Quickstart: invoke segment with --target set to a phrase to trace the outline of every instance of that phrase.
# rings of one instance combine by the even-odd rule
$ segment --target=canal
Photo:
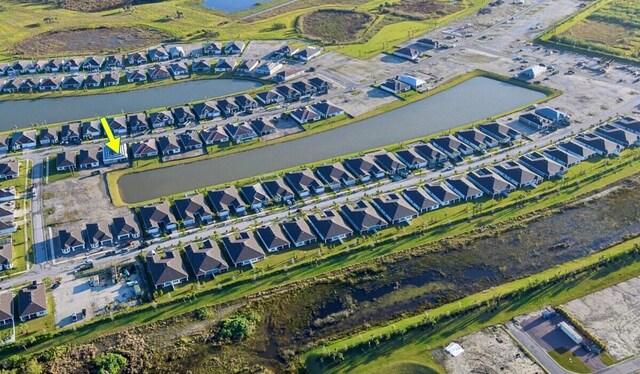
[[[48,124],[130,112],[142,111],[152,108],[179,105],[192,101],[227,95],[252,89],[260,86],[260,82],[232,79],[207,79],[176,83],[164,86],[114,93],[37,99],[31,100],[10,100],[0,101],[0,131],[10,130],[14,127],[25,128],[35,124]]]
[[[484,77],[476,77],[435,95],[374,117],[310,136],[225,156],[170,167],[123,175],[118,181],[119,191],[124,202],[132,204],[160,197],[228,182],[356,152],[422,137],[490,117],[544,98],[546,94]]]

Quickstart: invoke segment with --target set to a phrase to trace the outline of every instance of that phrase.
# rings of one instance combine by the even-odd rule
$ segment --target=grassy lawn
[[[576,356],[570,351],[563,348],[559,348],[555,350],[547,353],[561,366],[566,369],[573,372],[578,373],[591,373],[592,371],[580,358]]]
[[[279,138],[266,142],[259,140],[238,144],[227,144],[208,147],[208,153],[195,157],[165,162],[151,162],[142,164],[133,168],[115,170],[107,173],[106,178],[112,201],[115,206],[139,206],[157,202],[164,199],[157,199],[131,204],[125,203],[119,193],[118,179],[126,174],[173,166],[226,155],[274,144],[290,141],[364,120],[426,98],[446,90],[475,77],[486,77],[524,87],[545,93],[547,97],[541,99],[534,103],[530,103],[479,121],[463,125],[457,128],[446,130],[452,132],[459,129],[473,127],[479,124],[519,111],[532,105],[547,101],[560,95],[560,91],[537,85],[532,85],[493,73],[479,70],[475,70],[468,73],[455,77],[434,89],[423,93],[409,92],[400,100],[384,105],[355,118],[343,115],[326,120],[304,125],[305,131]],[[274,172],[216,186],[210,186],[206,189],[211,189],[222,186],[241,185],[254,182],[259,179],[266,180],[290,170],[294,170],[323,164],[352,156],[353,155],[341,155],[330,160],[321,160],[313,163]],[[391,144],[383,148],[390,150],[396,149],[402,144],[420,140],[426,140],[433,137],[439,136],[439,134],[433,134],[426,138],[408,139],[401,143]],[[172,196],[164,197],[168,199],[190,192],[184,191]],[[360,155],[378,149],[372,149],[356,154]]]
[[[298,25],[301,29],[304,35],[312,39],[316,39],[325,43],[333,44],[357,41],[367,29],[374,18],[371,14],[367,13],[348,10],[326,9],[321,9],[301,16],[298,21]]]
[[[53,183],[57,181],[71,177],[75,175],[75,171],[65,171],[61,172],[56,170],[56,159],[55,155],[53,155],[48,157],[47,161],[47,165],[43,171],[43,179],[46,180],[47,172],[48,168],[48,183]]]
[[[27,338],[48,332],[53,331],[55,327],[55,319],[54,315],[55,309],[55,304],[53,296],[49,290],[47,284],[47,306],[48,314],[45,316],[33,319],[26,322],[21,322],[16,318],[16,340]]]
[[[423,328],[409,329],[407,333],[372,345],[372,349],[358,348],[344,352],[344,360],[334,363],[318,359],[313,355],[339,350],[382,335],[386,332],[411,326],[425,318],[427,314],[432,317],[440,315],[447,315],[462,307],[483,301],[529,284],[548,279],[554,275],[582,268],[590,263],[598,262],[601,255],[607,256],[630,248],[640,242],[636,239],[608,249],[603,252],[571,262],[529,277],[521,279],[428,311],[416,316],[390,322],[386,325],[352,335],[311,351],[303,355],[308,373],[367,373],[410,358],[420,364],[438,368],[431,355],[431,350],[441,347],[458,338],[492,325],[503,323],[518,315],[531,312],[549,305],[559,305],[614,285],[640,275],[640,262],[631,260],[606,266],[595,271],[581,273],[574,278],[558,281],[522,295],[516,299],[503,300],[493,311],[477,310],[458,317],[445,319],[426,333]]]
[[[390,2],[383,0],[370,0],[354,5],[352,1],[338,2],[334,4],[310,4],[306,7],[276,14],[266,19],[246,22],[240,20],[235,16],[230,16],[202,7],[200,1],[192,0],[171,0],[134,6],[130,12],[121,8],[99,12],[87,13],[62,9],[46,4],[11,2],[3,2],[0,15],[0,60],[7,61],[17,57],[17,43],[35,35],[54,31],[85,28],[94,28],[107,25],[112,28],[133,26],[154,29],[185,42],[210,39],[224,40],[243,39],[272,39],[301,38],[296,29],[296,22],[298,17],[316,10],[329,8],[365,12],[378,12],[380,5]],[[400,43],[412,36],[476,11],[489,0],[467,0],[462,3],[466,9],[428,22],[409,21],[399,16],[379,15],[388,18],[374,35],[365,44],[352,44],[340,50],[345,53],[355,57],[368,57],[383,50],[384,41],[394,44]],[[112,46],[105,44],[94,46],[96,50],[113,50]],[[72,55],[78,51],[59,51],[59,55]],[[272,26],[281,23],[287,27],[280,29]],[[132,48],[122,45],[120,51],[124,52]],[[266,8],[270,3],[260,6]],[[51,56],[32,56],[36,57],[53,57]],[[391,46],[387,42],[386,49]]]
[[[621,57],[637,61],[640,57],[640,3],[633,0],[600,0],[589,5],[579,14],[571,16],[561,23],[549,29],[540,39],[557,45],[591,53],[599,53],[604,55]]]

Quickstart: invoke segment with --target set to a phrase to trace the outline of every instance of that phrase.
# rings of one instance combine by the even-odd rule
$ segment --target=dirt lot
[[[413,18],[417,17],[425,19],[428,18],[436,18],[457,12],[465,8],[460,2],[452,2],[445,0],[405,0],[394,4],[390,8],[392,13],[403,16],[407,15]]]
[[[31,56],[35,55],[46,56],[62,54],[104,53],[122,50],[132,50],[145,47],[159,42],[166,39],[168,35],[156,30],[137,27],[129,27],[109,28],[103,27],[92,29],[82,29],[44,33],[26,39],[15,45],[16,53]]]
[[[640,278],[635,278],[630,280],[570,302],[565,305],[568,311],[597,336],[604,340],[608,347],[610,355],[618,360],[639,354],[640,348]]]
[[[493,327],[466,336],[457,341],[465,350],[462,354],[455,358],[441,350],[434,352],[434,356],[439,358],[448,373],[496,373],[500,372],[525,374],[530,373],[543,373],[542,369],[524,354],[511,338],[502,328]]]
[[[43,209],[46,226],[54,226],[54,232],[62,228],[69,230],[74,228],[83,229],[86,223],[97,222],[111,222],[112,218],[120,215],[133,214],[126,208],[118,208],[111,205],[105,189],[105,185],[101,175],[95,176],[84,175],[78,178],[70,178],[51,183],[43,186]]]
[[[135,295],[132,286],[128,286],[125,280],[119,282],[114,284],[110,276],[101,274],[99,278],[99,284],[91,288],[88,277],[81,277],[76,279],[72,276],[63,279],[60,286],[56,289],[52,291],[54,298],[56,307],[55,314],[55,323],[57,327],[63,327],[69,324],[73,323],[72,314],[77,313],[81,313],[84,308],[87,312],[85,319],[89,320],[95,316],[106,312],[105,307],[109,306],[112,307],[131,300]],[[138,274],[132,274],[129,279],[131,281],[138,281]],[[83,318],[79,316],[79,320]]]
[[[299,19],[299,25],[305,35],[313,39],[318,39],[328,43],[334,44],[352,42],[358,40],[370,23],[373,18],[371,14],[349,10],[327,9],[321,9],[305,15]]]

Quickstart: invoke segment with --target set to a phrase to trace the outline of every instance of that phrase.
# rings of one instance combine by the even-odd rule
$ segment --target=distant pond
[[[248,10],[260,4],[257,3],[268,3],[274,0],[204,0],[203,5],[204,7],[221,11],[228,13],[238,12]]]
[[[29,100],[10,100],[0,101],[0,131],[10,130],[15,126],[19,128],[26,128],[34,124],[50,124],[87,118],[130,112],[142,111],[152,108],[180,105],[192,101],[232,94],[253,89],[260,86],[260,82],[232,79],[207,79],[205,80],[195,80],[144,89],[135,89],[130,91],[122,92],[76,96],[55,97]]]

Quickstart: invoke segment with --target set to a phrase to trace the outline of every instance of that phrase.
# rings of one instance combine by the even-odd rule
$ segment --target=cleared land
[[[322,9],[310,13],[300,17],[299,21],[299,25],[304,35],[310,38],[320,40],[326,43],[335,44],[349,42],[353,42],[359,39],[365,31],[373,18],[372,14],[350,10],[330,9]]]
[[[573,17],[564,24],[559,26],[557,32],[550,36],[550,40],[556,42],[571,46],[628,58],[636,59],[640,58],[640,2],[633,0],[614,0],[603,3],[600,7],[595,3],[595,12],[593,9],[585,10],[588,14],[582,20],[578,17]]]
[[[445,16],[462,10],[466,7],[462,1],[434,0],[404,0],[399,2],[391,4],[389,7],[383,7],[382,9],[396,15],[416,19],[430,19]]]
[[[542,373],[541,368],[536,364],[522,351],[502,328],[492,327],[464,337],[456,341],[465,349],[464,353],[455,358],[447,354],[441,349],[434,353],[434,357],[443,357],[443,365],[448,373],[454,374],[479,373],[496,373],[501,372],[510,373],[529,374]]]
[[[640,353],[640,278],[635,278],[630,280],[570,302],[565,305],[567,310],[597,336],[601,338],[607,344],[609,354],[617,361]]]
[[[32,36],[15,45],[16,53],[29,56],[42,56],[67,53],[116,52],[141,48],[158,43],[168,38],[167,34],[149,28],[133,27],[122,27],[112,28],[103,27],[92,29],[81,29],[49,32]]]

